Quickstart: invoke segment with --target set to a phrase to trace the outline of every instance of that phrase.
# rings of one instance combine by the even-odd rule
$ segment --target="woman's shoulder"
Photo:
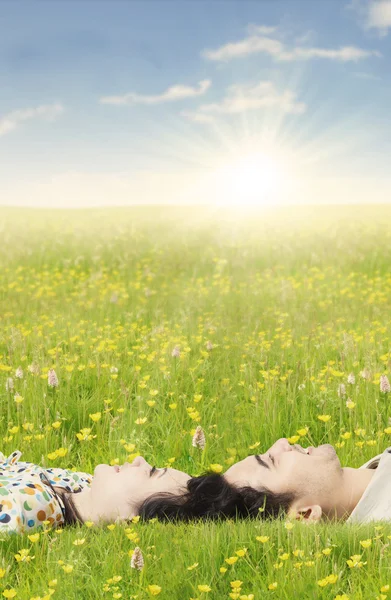
[[[38,477],[42,480],[42,475],[45,475],[53,486],[57,486],[70,492],[77,492],[92,484],[93,477],[91,474],[80,471],[74,471],[70,469],[65,469],[57,467],[46,467],[30,462],[24,462],[18,461],[22,453],[18,450],[14,450],[7,459],[0,461],[0,481],[4,488],[7,484],[11,485],[16,480],[21,481],[25,481],[29,479],[34,480]]]

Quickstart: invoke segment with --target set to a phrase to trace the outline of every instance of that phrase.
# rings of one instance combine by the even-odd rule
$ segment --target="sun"
[[[248,205],[259,206],[272,204],[280,194],[282,190],[283,174],[281,167],[275,159],[263,153],[251,153],[233,161],[227,163],[218,169],[215,174],[215,178],[216,184],[220,192],[223,205],[237,206]]]

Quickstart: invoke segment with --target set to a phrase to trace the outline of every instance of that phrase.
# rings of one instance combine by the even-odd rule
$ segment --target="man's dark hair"
[[[199,519],[221,519],[241,517],[277,518],[281,514],[285,514],[296,497],[294,493],[275,493],[264,486],[258,490],[248,486],[236,487],[228,483],[222,474],[206,473],[196,477],[191,478],[187,483],[185,492],[180,495],[164,492],[152,495],[139,505],[137,512],[141,519],[145,521],[155,518],[164,521],[189,521]]]

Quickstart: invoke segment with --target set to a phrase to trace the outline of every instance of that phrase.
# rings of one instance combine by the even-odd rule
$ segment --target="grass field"
[[[68,211],[0,209],[0,450],[6,455],[19,448],[23,460],[93,473],[97,463],[120,464],[141,454],[152,464],[175,467],[196,476],[215,463],[226,469],[233,462],[264,450],[281,436],[305,446],[333,443],[343,466],[358,467],[391,444],[391,415],[389,395],[379,392],[380,375],[390,373],[391,206],[289,207],[240,217],[222,209],[215,213],[204,208],[146,207]],[[0,597],[28,600],[53,596],[57,600],[116,598],[145,600],[158,595],[159,600],[290,599],[386,600],[391,579],[391,527],[387,522],[356,527],[339,524],[304,525],[283,520],[266,523],[258,521],[177,525],[158,523],[68,528],[40,533],[36,542],[25,536],[1,536]],[[206,450],[192,448],[191,439],[197,424],[206,432]],[[141,547],[146,565],[141,572],[130,567],[130,556],[136,546]],[[48,388],[47,373],[53,366],[60,381],[57,389]],[[30,561],[14,558],[21,549],[29,549]],[[6,391],[6,380],[13,376],[15,391]],[[28,371],[32,363],[40,365],[39,375]],[[355,374],[355,385],[346,383],[349,373]],[[346,395],[337,393],[341,382],[346,385]],[[180,346],[180,357],[172,357],[174,346]],[[16,368],[22,367],[23,378],[15,377]],[[368,380],[359,374],[366,368],[370,373]]]

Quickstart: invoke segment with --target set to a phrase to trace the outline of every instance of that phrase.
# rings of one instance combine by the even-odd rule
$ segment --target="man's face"
[[[233,465],[225,472],[224,477],[231,484],[237,487],[250,486],[255,489],[260,489],[264,486],[274,493],[294,493],[296,498],[300,498],[300,505],[319,505],[326,514],[334,508],[336,492],[342,484],[343,471],[339,460],[334,448],[329,444],[324,444],[316,448],[310,447],[310,454],[306,454],[299,445],[291,446],[286,438],[281,438],[274,443],[264,454],[252,455]],[[295,506],[295,501],[291,507]]]

